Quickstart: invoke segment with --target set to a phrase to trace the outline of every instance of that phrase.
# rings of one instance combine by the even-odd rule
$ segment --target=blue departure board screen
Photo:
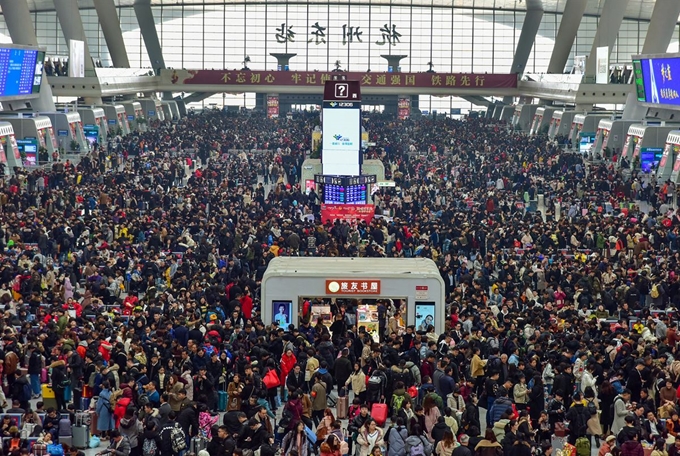
[[[0,97],[13,97],[25,95],[30,95],[34,93],[36,66],[37,65],[39,50],[20,49],[0,47]]]
[[[366,185],[361,184],[359,185],[349,185],[346,190],[346,204],[366,204],[367,195],[366,194]]]
[[[346,191],[345,187],[341,185],[329,184],[325,184],[323,188],[324,198],[324,204],[346,204]]]

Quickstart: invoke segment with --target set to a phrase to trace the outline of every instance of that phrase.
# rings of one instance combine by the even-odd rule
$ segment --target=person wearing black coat
[[[291,391],[303,390],[307,387],[305,380],[305,372],[301,368],[300,364],[296,364],[292,370],[291,370],[286,379],[286,386],[290,392]]]
[[[477,429],[481,429],[480,417],[477,397],[474,394],[469,396],[465,406],[465,409],[461,417],[461,423],[464,429],[468,430],[473,427]]]
[[[146,440],[153,440],[155,443],[157,448],[160,449],[161,447],[161,441],[159,433],[155,426],[155,423],[150,422],[146,425],[143,433],[139,441],[140,443],[138,447],[140,454]]]
[[[444,416],[439,416],[437,423],[433,427],[431,431],[431,436],[434,441],[434,447],[436,448],[438,443],[444,438],[444,433],[448,430],[452,429],[446,424]]]
[[[191,402],[189,405],[180,411],[176,418],[177,423],[181,426],[186,436],[191,437],[195,437],[198,433],[199,427],[198,418],[198,414],[195,402]],[[173,412],[171,412],[169,416],[170,418],[172,416]]]
[[[263,424],[254,418],[251,418],[248,423],[248,429],[244,435],[240,438],[238,447],[253,450],[259,449],[263,445],[269,441],[269,435]]]
[[[233,446],[229,452],[228,443],[228,436],[229,434],[226,426],[220,426],[217,435],[213,435],[212,439],[210,441],[207,446],[208,453],[212,456],[227,456],[233,453]]]
[[[511,456],[532,456],[531,445],[527,440],[522,439],[515,442],[508,452],[505,453],[506,455]]]
[[[572,374],[572,369],[571,365],[561,365],[559,369],[559,373],[555,376],[553,384],[553,391],[561,391],[563,395],[565,407],[568,409],[571,404],[571,397],[574,391],[574,378]]]
[[[341,386],[344,386],[346,382],[349,378],[352,373],[353,365],[351,361],[348,356],[350,351],[345,347],[342,351],[342,356],[335,361],[335,375],[336,383]]]
[[[544,386],[540,374],[533,377],[534,384],[528,395],[528,406],[530,410],[530,417],[532,422],[536,423],[540,417],[540,413],[545,409],[545,403]]]
[[[232,436],[240,436],[244,434],[246,430],[247,417],[245,413],[241,411],[230,411],[225,414],[223,418],[223,424],[227,429],[227,433]]]

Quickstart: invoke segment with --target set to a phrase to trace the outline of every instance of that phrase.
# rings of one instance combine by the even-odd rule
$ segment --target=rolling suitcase
[[[376,422],[378,426],[383,427],[386,422],[388,413],[388,409],[387,404],[383,403],[373,403],[371,410],[371,416]]]
[[[57,405],[55,393],[53,389],[47,384],[43,384],[41,385],[43,404],[44,402],[44,410],[51,408],[57,409]]]
[[[191,453],[195,454],[197,455],[201,450],[205,450],[207,447],[207,441],[204,437],[200,436],[198,436],[191,439],[190,448]]]
[[[337,419],[347,419],[348,417],[349,399],[345,392],[344,388],[341,388],[336,404],[337,414]]]
[[[228,396],[226,391],[219,391],[218,394],[218,412],[225,412],[227,408],[227,404]]]
[[[75,448],[81,449],[85,449],[89,447],[90,426],[89,428],[91,418],[89,412],[83,413],[76,413],[75,419],[76,423],[73,428],[72,443]]]
[[[59,420],[59,425],[58,433],[60,437],[63,436],[71,436],[72,434],[72,424],[69,418],[63,418]]]

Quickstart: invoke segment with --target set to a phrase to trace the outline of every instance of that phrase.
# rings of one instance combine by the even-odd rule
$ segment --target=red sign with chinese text
[[[403,87],[468,89],[481,88],[517,88],[517,74],[436,73],[366,73],[350,72],[342,74],[350,81],[359,81],[362,86],[389,87],[398,88]],[[332,79],[332,72],[280,71],[195,70],[172,70],[169,81],[173,84],[208,85],[226,85],[231,86],[248,85],[321,86]]]
[[[337,295],[341,295],[380,294],[381,288],[380,280],[370,279],[331,279],[326,281],[326,294]]]
[[[369,223],[373,220],[375,212],[375,206],[370,204],[361,205],[359,204],[321,204],[321,221],[325,224],[329,219],[332,223],[336,220],[344,220],[349,222],[353,222],[357,220],[362,220]]]
[[[398,102],[398,110],[397,114],[399,119],[402,120],[407,119],[410,115],[411,101],[410,97],[399,97]]]
[[[267,114],[269,118],[275,118],[279,117],[279,99],[278,95],[269,95],[267,98]]]

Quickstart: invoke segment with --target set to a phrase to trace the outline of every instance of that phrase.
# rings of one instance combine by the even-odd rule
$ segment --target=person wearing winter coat
[[[474,456],[503,456],[503,450],[501,444],[497,440],[494,431],[491,429],[487,429],[484,437],[475,447],[474,452]]]
[[[508,394],[506,388],[499,388],[498,395],[497,399],[494,402],[489,412],[491,415],[491,423],[495,423],[499,420],[504,413],[508,413],[508,414],[512,412],[512,401],[508,398]]]
[[[131,410],[127,410],[124,417],[120,420],[119,432],[128,440],[132,454],[138,454],[142,451],[137,451],[137,447],[141,450],[141,439],[140,435],[145,431],[140,420],[138,420]]]
[[[447,423],[444,416],[440,416],[437,421],[437,423],[432,427],[431,435],[435,448],[439,442],[443,439],[444,435],[447,430],[451,431],[451,429]]]
[[[365,422],[363,427],[359,431],[356,441],[359,448],[359,456],[370,456],[372,449],[376,446],[383,446],[385,443],[383,437],[383,431],[378,427],[376,422],[371,418]],[[408,439],[406,445],[406,453],[409,454]]]
[[[122,435],[118,430],[113,430],[110,434],[111,439],[110,442],[109,447],[100,453],[98,453],[102,455],[109,454],[115,456],[129,456],[131,450],[130,443],[126,437]]]
[[[411,448],[415,447],[422,444],[424,451],[424,456],[432,456],[434,447],[423,432],[422,428],[418,424],[412,425],[412,427],[408,437],[405,442],[405,452],[407,455],[411,454]]]
[[[301,421],[299,421],[294,429],[288,432],[284,437],[281,446],[283,455],[286,456],[290,454],[292,450],[297,451],[298,456],[308,456],[309,446],[307,436],[305,430],[305,424]]]
[[[399,417],[396,420],[396,425],[388,430],[386,436],[387,440],[388,454],[392,456],[406,456],[405,443],[408,436],[408,431],[405,426],[403,418]]]
[[[505,436],[507,426],[510,422],[510,419],[505,415],[495,423],[491,429],[495,436],[497,441],[502,442]]]
[[[622,394],[618,395],[614,400],[614,417],[612,427],[612,433],[617,436],[620,431],[625,425],[625,419],[629,414],[629,403],[631,394],[629,389],[625,389]]]
[[[637,434],[635,435],[632,440],[629,440],[623,443],[621,447],[621,456],[644,456],[644,451],[642,446],[638,440]]]

